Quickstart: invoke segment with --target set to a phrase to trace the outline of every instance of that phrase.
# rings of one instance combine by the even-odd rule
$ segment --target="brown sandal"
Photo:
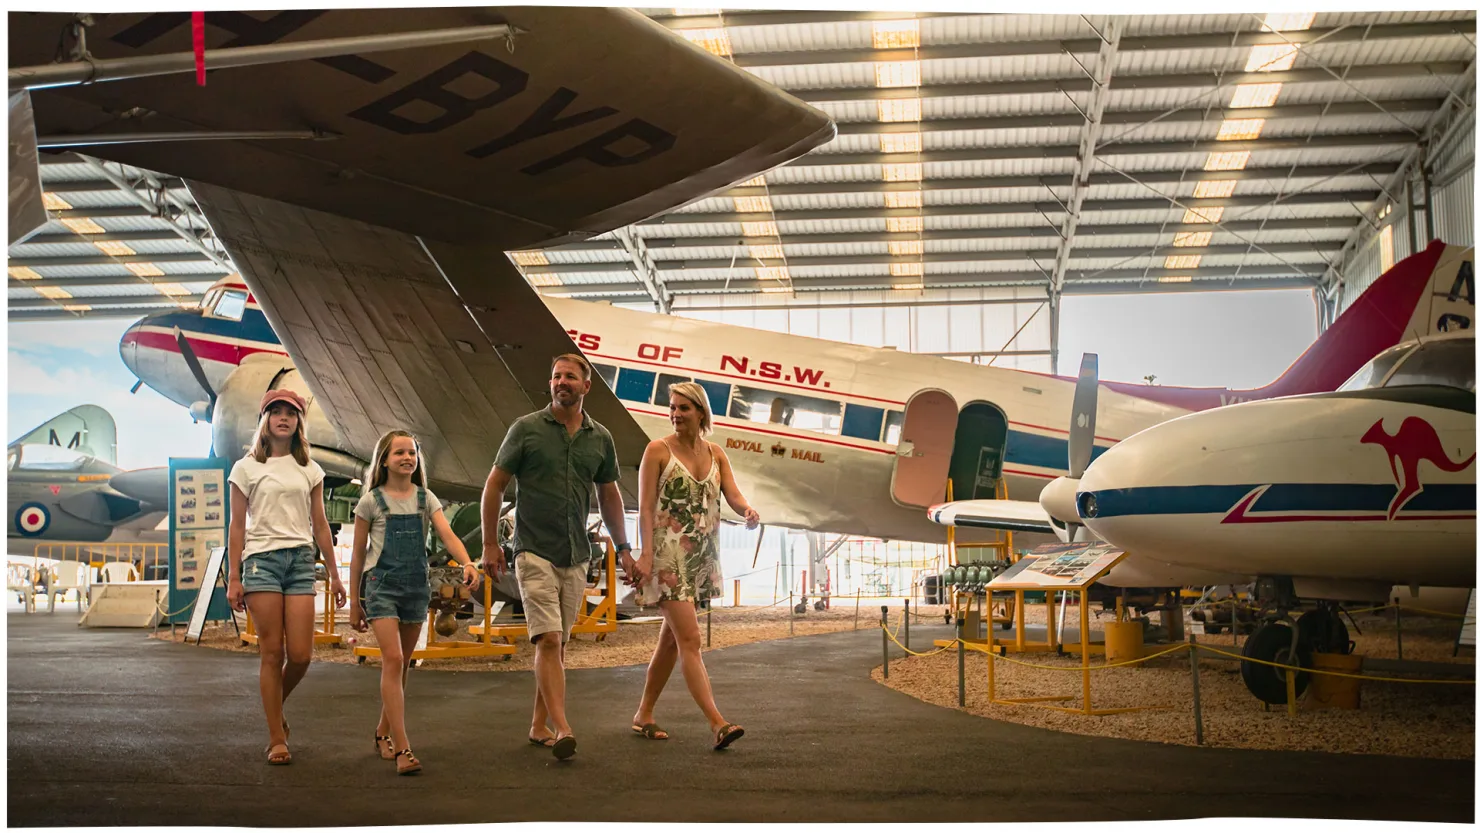
[[[409,775],[420,771],[422,766],[411,750],[408,748],[400,751],[395,754],[395,758],[397,762],[397,771],[398,775]],[[401,761],[404,757],[405,761]]]
[[[393,743],[393,739],[391,736],[375,735],[375,746],[381,759],[386,760],[394,760],[395,757]]]
[[[269,765],[286,765],[292,763],[292,757],[286,743],[280,743],[269,747],[267,761]],[[281,748],[282,752],[275,752],[275,750]]]
[[[290,728],[288,723],[285,718],[284,718],[282,723],[285,737],[285,742],[290,740]],[[273,745],[269,743],[264,752],[270,753]]]

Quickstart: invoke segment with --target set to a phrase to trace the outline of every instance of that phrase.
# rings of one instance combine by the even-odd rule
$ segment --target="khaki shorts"
[[[547,560],[533,553],[523,552],[515,557],[515,568],[529,636],[532,642],[541,634],[561,632],[563,641],[568,641],[584,600],[588,565],[583,563],[570,567],[557,567]]]

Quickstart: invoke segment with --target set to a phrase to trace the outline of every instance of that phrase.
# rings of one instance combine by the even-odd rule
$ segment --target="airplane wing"
[[[408,429],[420,439],[435,488],[453,498],[476,499],[511,422],[548,404],[549,361],[555,354],[578,351],[563,328],[499,247],[423,243],[412,235],[216,187],[191,183],[197,202],[237,264],[277,334],[349,453],[368,460],[381,433],[394,428]],[[636,502],[635,472],[648,438],[598,376],[585,403],[589,414],[612,432],[622,466],[624,488]]]
[[[1055,528],[1048,514],[1037,502],[1004,500],[971,500],[950,502],[933,506],[927,510],[927,515],[932,522],[948,526],[966,527],[1037,533],[1058,534],[1060,530]]]
[[[11,446],[29,444],[64,446],[112,465],[117,463],[116,423],[111,414],[100,406],[87,404],[74,407],[56,416],[14,441]]]
[[[836,128],[825,114],[679,37],[634,11],[619,8],[471,7],[463,8],[309,10],[206,13],[206,48],[214,49],[503,24],[522,29],[508,44],[503,39],[211,71],[203,88],[190,75],[168,75],[32,91],[36,130],[39,136],[187,132],[216,134],[209,141],[163,141],[85,146],[88,154],[435,239],[512,250],[573,242],[651,217],[783,164],[832,139]],[[96,14],[85,40],[95,59],[124,58],[191,51],[190,13]],[[50,63],[73,14],[12,12],[9,16],[11,67]],[[319,131],[324,140],[227,138],[243,131]]]

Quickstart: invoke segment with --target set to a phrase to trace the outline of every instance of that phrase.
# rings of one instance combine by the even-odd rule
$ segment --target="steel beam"
[[[168,253],[121,255],[116,256],[103,254],[96,255],[24,257],[12,257],[8,259],[8,265],[14,267],[33,267],[123,264],[150,263],[211,263],[220,266],[201,254],[192,253]],[[223,273],[233,271],[224,268]]]
[[[1267,274],[1248,274],[1235,278],[1227,276],[1203,277],[1189,283],[1158,283],[1155,274],[1148,278],[1139,270],[1130,270],[1134,273],[1103,280],[1068,280],[1063,295],[1112,294],[1123,292],[1177,292],[1194,290],[1315,288],[1316,275],[1292,275],[1286,270],[1273,270]],[[1001,274],[984,273],[968,275],[926,275],[924,289],[950,288],[1011,287],[1042,288],[1043,280],[1040,274],[1007,273]],[[775,287],[775,282],[752,279],[730,280],[728,288],[723,280],[670,282],[668,288],[675,295],[724,294],[765,294],[762,290]],[[871,291],[892,289],[900,279],[889,276],[854,278],[792,278],[795,291],[801,292],[850,290]],[[622,285],[583,284],[548,288],[541,290],[559,296],[586,298],[640,298],[644,295],[638,288],[624,289]],[[675,312],[683,312],[683,307],[675,307]],[[1033,302],[1040,303],[1046,299],[1036,298]]]
[[[671,294],[666,291],[663,278],[647,250],[645,242],[640,238],[635,236],[630,226],[615,230],[615,236],[630,258],[630,266],[640,282],[656,304],[659,312],[666,314],[670,311]],[[526,267],[526,272],[534,273],[549,267]]]
[[[65,310],[60,305],[49,308],[23,309],[11,309],[8,314],[8,320],[13,323],[21,323],[35,321],[74,320],[83,318],[92,319],[136,319],[153,313],[179,309],[177,305],[167,303],[129,308],[107,308],[73,312]]]
[[[101,242],[155,242],[174,241],[179,239],[175,233],[160,231],[136,231],[106,232],[95,234],[80,234],[69,231],[54,233],[33,235],[21,243],[11,247],[13,251],[17,249],[24,251],[24,246],[35,245],[75,244]]]
[[[136,184],[128,181],[121,173],[116,173],[103,162],[87,156],[79,156],[80,160],[108,181],[114,183],[123,194],[165,222],[170,230],[187,243],[191,247],[227,273],[235,272],[236,268],[225,253],[206,245],[194,229],[198,226],[209,233],[209,223],[198,212],[192,200],[183,198],[164,187],[163,181],[150,172],[140,171],[141,181],[146,183],[160,195],[162,202],[157,202],[139,193]],[[177,220],[182,217],[189,221],[183,227]],[[164,202],[172,205],[179,211],[170,211]]]
[[[167,297],[171,300],[170,307],[182,305],[198,305],[204,298],[204,294],[194,294],[165,296],[161,294],[140,296],[113,296],[75,297],[58,301],[40,296],[32,298],[9,298],[7,303],[10,309],[32,309],[53,306],[59,303],[91,305],[95,309],[106,306],[159,306],[161,297]],[[133,314],[137,310],[127,310]]]
[[[148,278],[141,278],[130,275],[96,275],[50,278],[43,278],[39,280],[22,280],[10,277],[8,287],[13,288],[24,287],[51,286],[67,289],[79,287],[114,286],[138,286],[141,281],[147,283],[175,283],[187,285],[194,283],[213,283],[221,278],[221,273],[217,272],[203,273],[170,274]]]

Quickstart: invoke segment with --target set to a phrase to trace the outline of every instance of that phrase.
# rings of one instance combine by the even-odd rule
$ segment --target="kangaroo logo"
[[[1406,417],[1395,435],[1386,434],[1381,418],[1371,426],[1360,440],[1362,444],[1373,444],[1381,446],[1387,454],[1399,490],[1388,507],[1387,518],[1390,522],[1406,504],[1423,491],[1424,487],[1418,476],[1418,464],[1426,459],[1444,472],[1459,472],[1468,468],[1475,460],[1475,453],[1459,464],[1450,460],[1434,427],[1420,417]]]

